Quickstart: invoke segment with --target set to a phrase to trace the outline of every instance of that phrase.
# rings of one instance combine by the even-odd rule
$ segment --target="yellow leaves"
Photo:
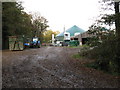
[[[48,30],[43,33],[44,37],[43,35],[44,42],[48,43],[48,41],[49,43],[52,38],[52,34],[56,35],[55,36],[61,32],[57,31]]]

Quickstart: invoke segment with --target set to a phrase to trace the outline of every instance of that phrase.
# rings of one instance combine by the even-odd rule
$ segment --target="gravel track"
[[[87,62],[89,62],[91,61],[86,59],[84,60],[78,59],[74,59],[70,56],[73,54],[78,52],[80,50],[76,48],[56,47],[41,47],[43,48],[35,49],[27,49],[23,51],[9,51],[5,50],[3,51],[2,62],[2,87],[5,88],[118,88],[119,86],[118,79],[119,81],[120,77],[116,77],[102,72],[97,70],[85,67],[84,66],[83,64]]]

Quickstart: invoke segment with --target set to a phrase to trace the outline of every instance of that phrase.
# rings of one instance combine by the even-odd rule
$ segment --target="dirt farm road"
[[[79,49],[75,48],[57,47],[42,47],[38,49],[27,49],[23,51],[6,51],[8,50],[3,51],[2,62],[2,87],[5,88],[117,88],[119,87],[118,80],[120,77],[116,77],[102,72],[94,69],[88,68],[82,65],[84,64],[82,63],[89,62],[89,60],[82,60],[74,59],[70,56],[74,53],[77,53]]]

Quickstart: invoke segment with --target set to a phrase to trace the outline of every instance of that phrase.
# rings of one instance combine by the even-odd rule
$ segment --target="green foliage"
[[[32,21],[33,19],[33,25],[34,29],[33,34],[34,32],[34,38],[36,36],[37,37],[41,37],[44,31],[46,31],[46,28],[50,26],[47,25],[48,21],[46,19],[38,14],[36,14],[35,17],[33,17]],[[34,16],[34,15],[33,14],[33,16]]]
[[[3,48],[7,43],[8,45],[7,41],[8,43],[7,39],[8,41],[8,36],[20,36],[18,35],[28,37],[30,38],[35,36],[40,37],[41,41],[42,41],[43,33],[46,29],[48,27],[47,22],[47,21],[43,16],[42,18],[39,14],[35,19],[34,17],[34,20],[32,16],[34,15],[30,15],[23,11],[24,9],[21,4],[19,1],[19,3],[17,2],[3,2],[2,5],[2,34],[3,42],[2,40]]]
[[[86,44],[90,46],[90,47],[99,46],[97,45],[101,44],[98,37],[93,37],[95,36],[88,38],[88,40]]]
[[[115,31],[114,30],[110,30],[105,28],[101,26],[98,26],[94,24],[92,25],[90,26],[92,27],[89,27],[88,33],[93,35],[93,36],[88,38],[87,44],[92,47],[101,45],[103,41],[108,40],[110,36],[111,39],[111,36],[115,36]]]
[[[85,45],[86,46],[83,46],[80,48],[79,55],[84,57],[84,56],[88,55],[88,51],[90,50],[90,47]]]
[[[80,46],[68,46],[68,48],[80,48]]]
[[[102,19],[96,22],[98,24],[91,25],[91,27],[89,29],[89,33],[94,35],[92,36],[94,37],[89,38],[88,43],[88,45],[93,48],[88,48],[90,49],[83,48],[83,49],[79,54],[81,55],[95,60],[96,61],[87,65],[88,67],[92,67],[96,69],[102,70],[106,72],[110,73],[114,75],[120,75],[120,52],[119,54],[120,48],[120,40],[119,36],[120,37],[119,31],[120,25],[119,27],[120,23],[118,21],[119,21],[118,15],[110,14],[112,15],[105,15],[101,18]],[[108,30],[102,27],[102,25],[108,25],[110,26],[115,22],[116,28],[116,33],[115,30]],[[113,4],[110,0],[109,0],[110,2],[108,3]],[[117,9],[118,11],[118,6]],[[118,20],[117,22],[116,21],[117,20]]]
[[[54,36],[55,36],[61,32],[57,31],[48,30],[44,32],[43,35],[43,42],[46,43],[50,43],[50,40],[52,40],[52,34],[54,34]]]
[[[115,15],[114,14],[110,14],[110,15],[105,14],[101,19],[101,23],[102,22],[109,25],[109,26],[113,25],[113,24],[115,21]]]
[[[92,59],[93,59],[97,60],[93,63],[92,64],[91,66],[95,68],[95,69],[99,69],[113,74],[116,73],[120,74],[118,73],[120,73],[119,67],[120,69],[120,63],[118,59],[116,59],[116,52],[117,48],[116,43],[117,45],[117,40],[115,36],[111,36],[110,38],[109,36],[109,39],[103,41],[103,43],[97,47],[94,48],[90,50],[84,51],[85,55],[81,54],[82,55]]]
[[[78,54],[74,54],[72,57],[76,59],[82,58],[82,56]]]
[[[12,2],[8,2],[6,3],[7,2],[3,3],[3,7],[2,18],[3,31],[3,35],[6,36],[21,35],[26,35],[24,36],[29,35],[33,34],[31,33],[32,27],[30,15],[28,15],[25,11],[24,13],[23,8],[20,3]]]
[[[113,30],[103,30],[105,31],[101,30],[104,28],[97,26],[99,27],[95,26],[91,26],[91,29],[90,27],[89,33],[91,33],[95,35],[96,36],[94,36],[90,38],[89,37],[88,44],[89,46],[93,48],[88,48],[84,47],[79,54],[86,57],[93,59],[95,59],[95,62],[88,65],[88,67],[92,67],[96,69],[102,70],[106,72],[108,72],[114,74],[120,74],[120,69],[119,71],[120,65],[120,64],[117,54],[118,48],[117,43],[118,45],[118,39],[116,38],[115,31]]]
[[[100,69],[96,63],[94,62],[87,64],[84,65],[90,68],[92,68],[100,70]]]

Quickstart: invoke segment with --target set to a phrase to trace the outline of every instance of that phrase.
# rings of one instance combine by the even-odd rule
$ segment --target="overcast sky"
[[[21,5],[26,9],[24,10],[28,13],[31,12],[31,13],[36,12],[38,12],[47,19],[49,23],[47,24],[51,27],[48,28],[51,29],[55,31],[56,30],[60,30],[58,31],[62,32],[65,25],[65,29],[67,29],[73,26],[74,25],[76,25],[81,28],[85,30],[88,30],[88,28],[94,21],[94,17],[97,17],[99,14],[99,5],[98,0],[22,0],[23,4]]]

